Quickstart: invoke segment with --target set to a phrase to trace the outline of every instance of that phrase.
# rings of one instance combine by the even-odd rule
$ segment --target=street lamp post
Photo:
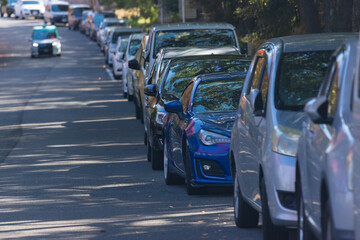
[[[185,2],[184,1],[186,0],[181,0],[182,8],[182,22],[185,23]]]

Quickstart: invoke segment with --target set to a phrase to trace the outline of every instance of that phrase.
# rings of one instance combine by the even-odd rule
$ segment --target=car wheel
[[[131,95],[128,93],[127,97],[128,101],[133,101],[133,95]]]
[[[148,145],[148,136],[146,131],[144,131],[144,140],[143,138],[144,142],[144,145]]]
[[[200,193],[202,189],[194,187],[191,184],[192,180],[192,176],[190,166],[190,154],[187,146],[185,146],[184,149],[184,154],[185,160],[184,158],[185,174],[185,181],[187,193],[189,195],[193,195],[198,194]]]
[[[31,54],[31,58],[35,58],[35,56]]]
[[[139,108],[137,103],[137,99],[136,97],[134,101],[135,105],[135,111],[136,119],[140,119],[140,108]]]
[[[233,185],[234,187],[233,195],[234,205],[234,217],[237,227],[242,228],[256,227],[258,225],[259,217],[259,213],[253,208],[244,200],[241,192],[240,185],[238,181],[238,177],[236,173],[235,172],[235,177]]]
[[[163,155],[162,151],[156,148],[155,143],[152,144],[154,145],[150,147],[151,153],[151,161],[152,169],[155,170],[162,170],[163,168]]]
[[[149,143],[149,140],[147,140],[147,158],[148,162],[151,162],[151,147]]]
[[[268,202],[264,176],[261,180],[260,192],[261,192],[262,217],[262,226],[263,240],[280,240],[278,239],[284,240],[288,239],[288,233],[280,227],[273,224],[271,218],[270,211],[268,206]]]
[[[304,202],[302,194],[301,180],[297,177],[296,182],[296,199],[297,203],[298,219],[297,238],[299,240],[315,240],[315,238],[312,233],[310,229],[309,223],[305,215]]]
[[[127,93],[125,91],[123,94],[123,98],[126,99],[127,99]]]
[[[144,123],[144,116],[143,112],[142,105],[140,107],[140,120],[143,125]]]
[[[325,206],[323,219],[322,228],[322,239],[327,240],[334,240],[335,238],[333,223],[332,218],[329,199],[327,202],[326,200]]]
[[[179,176],[171,172],[171,166],[169,163],[167,147],[166,141],[164,138],[164,149],[163,153],[164,153],[163,157],[164,163],[163,161],[164,169],[164,178],[166,185],[176,185],[182,183],[183,181]]]

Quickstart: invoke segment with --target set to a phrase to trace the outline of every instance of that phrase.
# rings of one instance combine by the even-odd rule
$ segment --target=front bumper
[[[27,11],[23,11],[22,13],[24,17],[43,17],[43,13],[40,12],[40,10],[31,10]]]
[[[57,55],[61,54],[61,45],[59,46],[54,46],[51,44],[39,44],[39,46],[37,47],[32,46],[31,49],[31,55],[34,56],[38,56]]]
[[[289,227],[297,226],[297,212],[294,208],[295,204],[295,178],[296,158],[276,153],[271,151],[271,153],[266,155],[270,158],[265,160],[267,163],[267,165],[263,166],[268,202],[272,220],[275,225],[284,226],[291,226]],[[284,202],[284,197],[290,200]],[[283,204],[287,202],[287,205]]]
[[[66,15],[60,15],[58,16],[53,16],[52,21],[55,23],[64,23],[64,24],[68,22],[68,16]]]

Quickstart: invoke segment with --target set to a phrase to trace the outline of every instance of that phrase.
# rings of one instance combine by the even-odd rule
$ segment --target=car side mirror
[[[128,62],[129,69],[130,68],[136,70],[140,70],[140,66],[137,60],[135,59],[131,60]]]
[[[252,89],[249,96],[250,98],[250,103],[253,110],[253,114],[256,116],[264,116],[264,115],[263,103],[261,93],[259,90],[260,89]]]
[[[309,101],[305,106],[304,110],[309,117],[312,121],[313,122],[317,124],[331,124],[332,120],[327,116],[328,105],[328,101],[326,97],[324,96],[319,96],[321,97],[314,98]]]
[[[166,112],[175,113],[181,113],[183,112],[183,108],[182,103],[178,100],[175,100],[165,103],[164,107]]]
[[[148,84],[150,85],[146,85],[144,88],[144,94],[148,96],[156,96],[157,92],[156,89],[156,85],[154,84]]]

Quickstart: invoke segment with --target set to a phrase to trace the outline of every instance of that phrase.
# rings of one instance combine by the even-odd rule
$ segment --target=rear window
[[[193,102],[193,107],[192,111],[197,113],[210,112],[219,112],[236,111],[239,101],[243,85],[244,84],[245,74],[242,78],[230,79],[222,79],[214,81],[205,81],[200,83],[197,88],[194,95]]]
[[[154,50],[153,56],[155,59],[157,54],[162,48],[175,47],[188,47],[192,46],[203,47],[211,47],[236,46],[236,42],[235,38],[234,31],[226,29],[201,29],[197,30],[192,30],[170,31],[162,31],[156,32]]]
[[[82,12],[85,10],[89,10],[89,8],[74,8],[74,16],[81,17],[82,16]]]
[[[182,60],[171,62],[168,68],[165,80],[163,84],[163,90],[165,94],[170,95],[176,98],[180,98],[183,91],[191,79],[198,75],[210,73],[222,72],[226,72],[230,73],[235,72],[246,72],[250,65],[250,61],[237,58],[219,58],[204,57],[204,59],[198,59],[190,58],[186,60]]]
[[[56,30],[34,30],[32,36],[33,40],[37,40],[52,39],[57,38],[57,34]]]
[[[305,52],[283,53],[278,66],[275,88],[275,105],[277,109],[286,110],[299,111],[303,109],[307,101],[317,96],[319,89],[324,78],[328,67],[330,63],[330,58],[333,51],[309,51]]]
[[[126,48],[127,48],[127,44],[128,40],[126,39],[122,39],[124,40],[121,40],[120,46],[118,51],[121,52],[125,52]]]
[[[52,4],[51,9],[53,12],[68,11],[68,5],[53,5]]]

